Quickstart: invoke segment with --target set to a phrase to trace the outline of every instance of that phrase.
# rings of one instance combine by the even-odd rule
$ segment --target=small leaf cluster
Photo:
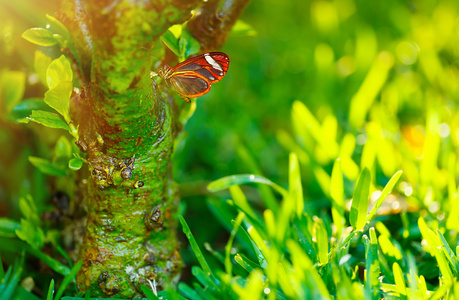
[[[42,46],[53,46],[59,44],[63,47],[67,47],[70,40],[70,34],[67,28],[60,22],[52,16],[46,15],[49,23],[50,24],[46,27],[50,29],[38,28],[32,28],[25,31],[22,36],[27,40],[35,44]]]
[[[15,93],[10,92],[8,96],[9,119],[21,123],[35,122],[50,128],[65,129],[75,140],[79,140],[78,129],[72,121],[70,115],[69,101],[74,89],[73,82],[74,78],[70,61],[63,55],[53,60],[38,49],[35,53],[34,65],[35,71],[42,83],[48,87],[43,99],[29,99],[19,102],[23,94],[23,90],[19,89]],[[37,157],[30,156],[28,160],[42,172],[47,175],[64,176],[68,174],[68,169],[77,170],[81,168],[84,160],[77,151],[73,151],[70,143],[65,136],[61,136],[56,144],[52,161]],[[61,48],[66,48],[74,50],[69,31],[54,17],[47,15],[49,24],[46,29],[42,28],[34,28],[26,30],[22,36],[29,41],[40,46],[52,46],[59,44]],[[2,80],[3,83],[20,82],[19,86],[24,86],[25,73],[13,74],[7,74],[7,80]]]
[[[81,168],[84,160],[78,153],[73,152],[72,146],[68,140],[65,136],[61,136],[56,143],[54,150],[54,154],[52,160],[50,161],[46,159],[37,157],[29,156],[29,161],[36,167],[44,174],[55,176],[64,176],[68,175],[68,170],[77,170]]]
[[[52,112],[41,110],[32,110],[31,115],[18,121],[21,123],[27,123],[31,121],[41,124],[47,127],[65,129],[76,138],[78,138],[77,128],[74,127],[71,121],[69,110],[69,103],[73,88],[73,74],[70,63],[64,55],[52,61],[51,59],[40,52],[37,52],[36,56],[36,60],[45,60],[50,62],[46,67],[46,82],[49,89],[45,94],[44,101],[48,106],[56,111],[60,116]],[[37,64],[42,66],[46,65],[46,62],[37,62]]]
[[[34,256],[58,274],[62,275],[64,278],[56,294],[55,299],[59,299],[63,294],[76,275],[83,263],[79,262],[74,265],[70,260],[67,255],[57,243],[50,231],[46,231],[43,227],[36,204],[30,195],[19,198],[19,207],[23,216],[19,223],[11,219],[4,218],[0,218],[0,238],[4,247],[14,247],[16,253],[22,253],[4,274],[0,256],[0,294],[2,299],[40,299],[28,290],[26,284],[26,278],[19,284],[24,267],[24,259],[27,253]],[[43,252],[43,245],[46,243],[52,243],[67,260],[71,268],[68,267],[56,259]],[[53,299],[54,289],[54,279],[52,279],[46,299]]]
[[[191,55],[198,53],[200,49],[200,45],[198,41],[184,28],[186,24],[178,24],[172,26],[161,36],[161,40],[179,59],[179,61],[183,61]]]

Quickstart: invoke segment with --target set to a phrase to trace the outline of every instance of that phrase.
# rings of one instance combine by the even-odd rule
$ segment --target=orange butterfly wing
[[[189,98],[199,97],[205,94],[210,90],[212,83],[215,83],[221,80],[227,72],[229,67],[229,58],[227,54],[220,52],[210,52],[188,59],[172,68],[165,71],[163,77],[170,82],[179,94],[189,102]]]

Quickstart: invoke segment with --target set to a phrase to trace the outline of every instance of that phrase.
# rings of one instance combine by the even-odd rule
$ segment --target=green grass
[[[184,283],[180,283],[179,290],[190,299],[200,294],[202,299],[211,298],[237,299],[242,296],[252,299],[304,299],[331,298],[331,295],[351,299],[364,295],[369,298],[378,298],[382,295],[386,296],[400,294],[401,286],[405,287],[404,275],[398,264],[394,262],[395,281],[385,283],[386,292],[381,292],[382,284],[380,280],[380,260],[387,262],[383,254],[379,250],[376,229],[370,225],[376,210],[368,210],[368,192],[370,184],[370,175],[368,169],[364,169],[354,192],[354,200],[350,214],[356,221],[356,227],[341,227],[341,232],[329,233],[332,224],[326,224],[327,221],[317,216],[310,216],[303,208],[303,197],[297,156],[293,153],[290,157],[290,185],[288,191],[259,176],[241,175],[221,179],[209,184],[209,190],[216,191],[229,187],[233,201],[229,202],[239,212],[225,251],[227,257],[235,234],[249,238],[251,247],[232,254],[232,263],[241,267],[244,273],[233,276],[226,257],[224,264],[226,273],[221,267],[211,270],[185,221],[181,218],[183,229],[202,268],[194,267],[193,273],[200,285],[194,285],[194,289]],[[262,182],[273,187],[281,196],[281,210],[274,212],[266,208],[262,215],[250,208],[241,190],[233,188],[242,183],[256,183]],[[349,254],[361,245],[366,247],[359,264],[371,276],[369,280],[358,273],[359,266],[356,261],[349,263]],[[330,193],[339,198],[335,191],[343,191],[342,182],[343,175],[337,166],[334,170],[334,185]],[[380,206],[401,175],[399,171],[387,184],[376,203]],[[344,208],[336,207],[337,220],[347,219]],[[410,293],[418,293],[424,297],[429,296],[414,288]],[[246,257],[256,257],[255,262]],[[244,230],[237,231],[240,225]],[[337,160],[336,167],[341,161]]]

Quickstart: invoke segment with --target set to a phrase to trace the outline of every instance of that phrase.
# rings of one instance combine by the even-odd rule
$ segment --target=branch
[[[233,26],[249,2],[249,0],[210,0],[205,3],[198,12],[198,15],[193,18],[188,24],[191,34],[201,43],[201,52],[207,52],[216,50],[221,48],[225,42]]]

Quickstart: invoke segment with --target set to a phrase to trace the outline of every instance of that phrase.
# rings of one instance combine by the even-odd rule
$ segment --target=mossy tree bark
[[[175,119],[176,103],[169,95],[152,84],[150,77],[151,65],[159,58],[154,58],[149,51],[169,26],[189,20],[191,10],[198,8],[202,1],[194,0],[156,0],[146,1],[104,0],[62,0],[61,10],[57,16],[70,30],[74,49],[68,53],[74,64],[74,72],[81,88],[72,96],[71,111],[72,119],[79,128],[78,146],[86,155],[90,176],[80,183],[87,212],[85,235],[82,242],[77,246],[83,265],[77,277],[77,284],[81,291],[91,290],[91,297],[100,296],[133,297],[142,294],[140,286],[155,281],[160,290],[174,284],[178,279],[181,264],[176,235],[176,209],[178,205],[177,190],[171,178],[170,167],[174,138],[179,127]],[[210,1],[204,6],[190,31],[201,43],[202,49],[213,50],[221,45],[248,0],[233,1]],[[212,37],[218,35],[218,44]],[[205,27],[207,34],[201,32]]]

